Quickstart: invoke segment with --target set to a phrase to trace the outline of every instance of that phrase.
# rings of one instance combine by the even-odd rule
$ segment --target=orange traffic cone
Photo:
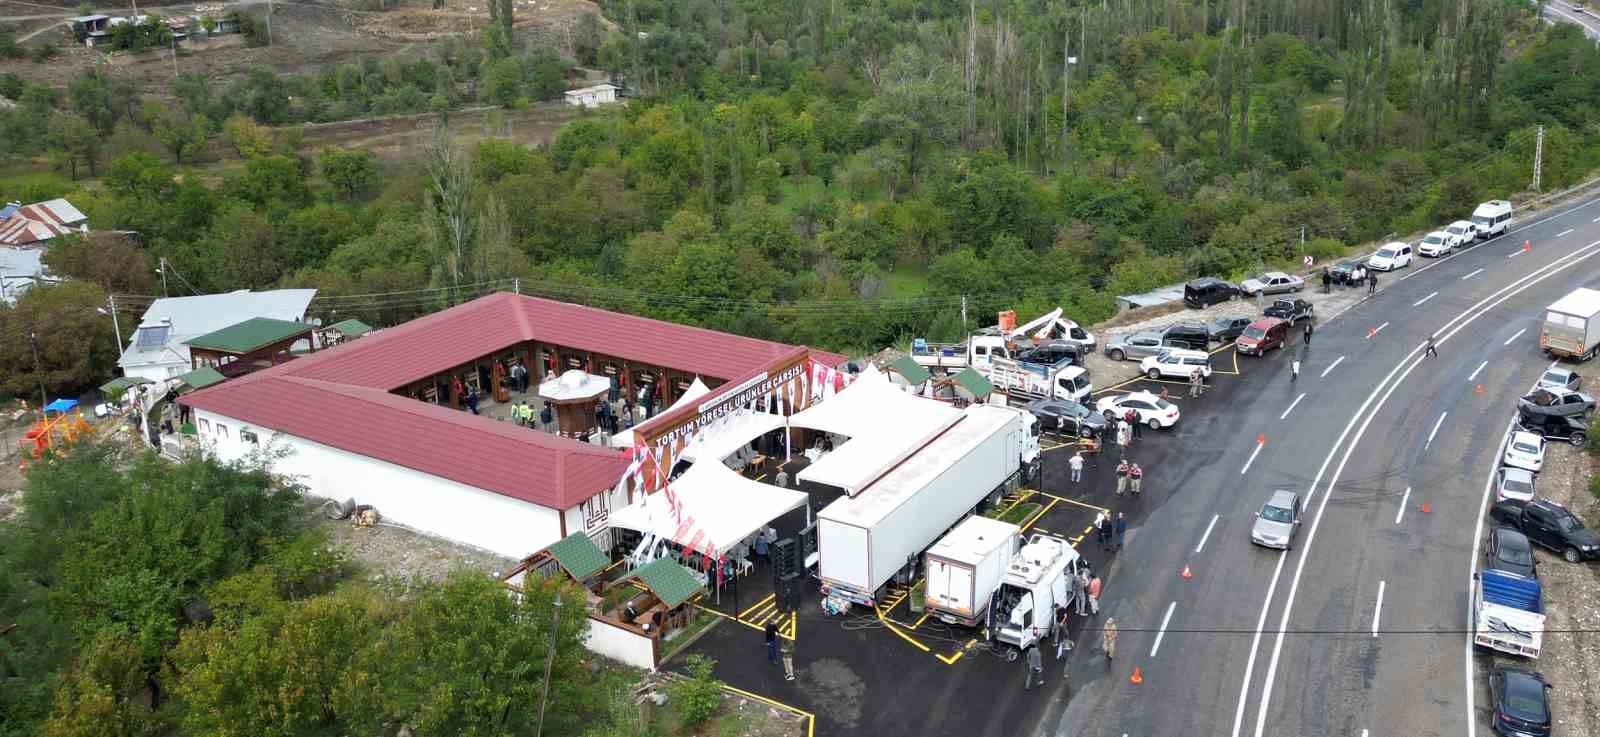
[[[1131,683],[1136,685],[1142,683],[1144,679],[1143,679],[1140,668],[1136,666],[1130,678]]]
[[[1475,389],[1475,394],[1481,395],[1485,393],[1484,385],[1478,384]]]
[[[1375,328],[1370,328],[1367,336],[1369,339],[1375,336],[1377,332]]]
[[[1421,512],[1426,513],[1430,513],[1430,506],[1428,502],[1424,502],[1421,506]]]
[[[1187,563],[1183,568],[1181,572],[1181,576],[1186,579],[1190,579],[1193,575],[1190,567]]]

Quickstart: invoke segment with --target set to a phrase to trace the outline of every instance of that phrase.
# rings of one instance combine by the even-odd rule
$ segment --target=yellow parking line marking
[[[731,692],[766,703],[770,705],[805,717],[807,722],[807,737],[814,737],[815,715],[802,709],[728,685],[723,683],[722,688]]]
[[[1235,343],[1229,342],[1223,344],[1219,347],[1213,350],[1208,351],[1210,355],[1215,355],[1215,354],[1229,349],[1235,347]]]
[[[1073,538],[1069,538],[1069,542],[1075,547],[1084,539],[1085,535],[1080,535]]]
[[[972,639],[960,650],[953,655],[948,657],[943,655],[935,654],[936,657],[947,665],[952,665],[958,660],[976,643],[976,639]]]
[[[1052,499],[1047,505],[1029,517],[1025,523],[1021,527],[1022,530],[1028,530],[1031,525],[1045,515],[1059,503],[1059,499]]]
[[[906,641],[924,652],[930,652],[930,648],[901,630],[901,629],[890,622],[879,612],[878,617],[879,621],[887,628]]]
[[[758,622],[763,622],[769,617],[771,613],[777,611],[778,607],[776,601],[770,601],[752,614],[740,617],[740,619]]]
[[[1140,380],[1143,376],[1141,375],[1101,389],[1092,393],[1096,395],[1107,392],[1116,391],[1121,387]]]
[[[1042,493],[1042,495],[1058,501],[1076,505],[1101,512],[1109,512],[1109,509],[1095,505],[1047,493]]]
[[[759,608],[775,599],[775,593],[768,595],[749,608],[739,614],[741,618],[749,615]]]

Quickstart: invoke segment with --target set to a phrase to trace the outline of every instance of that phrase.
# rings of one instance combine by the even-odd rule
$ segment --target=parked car
[[[1600,558],[1600,537],[1564,507],[1547,499],[1534,498],[1525,502],[1510,498],[1489,508],[1489,518],[1498,523],[1514,527],[1535,544],[1554,550],[1570,563]]]
[[[1519,413],[1525,416],[1547,415],[1566,416],[1582,416],[1594,408],[1595,404],[1594,398],[1580,392],[1563,389],[1537,389],[1519,400]]]
[[[1107,429],[1107,420],[1100,414],[1078,403],[1055,399],[1043,399],[1030,402],[1025,408],[1039,420],[1041,431],[1052,432],[1073,437],[1100,437]]]
[[[1418,244],[1417,252],[1423,257],[1439,257],[1447,255],[1454,249],[1457,244],[1455,238],[1446,232],[1442,231],[1434,231],[1427,234]]]
[[[1301,504],[1298,493],[1290,490],[1275,490],[1257,514],[1256,519],[1251,529],[1251,542],[1257,545],[1285,550],[1289,550],[1292,546],[1293,539],[1301,523]]]
[[[1147,356],[1156,355],[1167,348],[1163,334],[1156,331],[1144,331],[1132,334],[1113,336],[1108,340],[1104,353],[1113,360],[1138,360]]]
[[[1510,527],[1497,527],[1491,532],[1485,544],[1486,567],[1528,577],[1536,577],[1537,565],[1533,555],[1531,543],[1523,533]]]
[[[1463,247],[1470,246],[1477,240],[1479,232],[1477,226],[1468,220],[1459,220],[1453,222],[1444,230],[1456,238],[1458,246]]]
[[[1544,438],[1534,433],[1523,431],[1513,431],[1507,443],[1501,464],[1531,471],[1537,473],[1542,469],[1546,444]]]
[[[1558,440],[1581,446],[1586,443],[1588,424],[1578,416],[1541,415],[1519,414],[1517,425],[1520,429],[1536,434],[1547,440]]]
[[[1191,308],[1200,309],[1210,305],[1238,298],[1240,294],[1239,288],[1235,285],[1226,281],[1212,277],[1205,277],[1189,281],[1185,286],[1184,303]]]
[[[1528,470],[1512,467],[1502,466],[1496,470],[1495,481],[1496,501],[1514,500],[1527,501],[1532,499],[1536,492],[1536,476]]]
[[[1491,238],[1505,233],[1512,223],[1514,209],[1510,201],[1498,200],[1492,200],[1481,204],[1475,209],[1471,219],[1478,228],[1479,239]]]
[[[1267,272],[1245,280],[1239,286],[1240,291],[1249,295],[1268,295],[1302,291],[1304,287],[1304,281],[1300,276],[1288,274],[1281,272]]]
[[[1489,678],[1493,728],[1497,734],[1509,737],[1551,737],[1551,722],[1547,691],[1552,688],[1538,672],[1521,668],[1502,666],[1491,671]]]
[[[1155,429],[1174,426],[1179,420],[1180,415],[1178,407],[1152,393],[1146,391],[1114,396],[1104,397],[1097,402],[1096,410],[1103,414],[1108,420],[1122,417],[1129,408],[1135,411],[1137,421]]]
[[[1410,244],[1402,242],[1391,242],[1377,250],[1367,261],[1367,267],[1372,270],[1385,271],[1391,271],[1409,266],[1412,260],[1413,249]]]
[[[1352,259],[1341,263],[1330,269],[1330,275],[1335,283],[1346,285],[1360,285],[1365,281],[1367,274],[1366,259]]]
[[[1162,331],[1163,338],[1167,345],[1203,351],[1207,349],[1210,339],[1209,329],[1204,323],[1192,322],[1180,322],[1166,326]]]
[[[1169,349],[1160,354],[1143,359],[1140,366],[1142,372],[1150,379],[1171,378],[1187,379],[1198,369],[1204,377],[1210,377],[1212,371],[1209,354],[1203,351],[1176,349]]]
[[[1289,323],[1279,318],[1264,317],[1250,324],[1235,342],[1238,352],[1245,354],[1264,355],[1267,350],[1283,347],[1288,331]]]
[[[1083,344],[1066,340],[1054,340],[1042,343],[1019,354],[1016,360],[1023,362],[1053,366],[1062,361],[1071,359],[1072,365],[1083,365],[1082,355],[1087,351]]]
[[[1547,370],[1538,381],[1536,388],[1554,390],[1561,389],[1576,391],[1580,388],[1582,379],[1578,372],[1565,368],[1558,367]]]
[[[1250,317],[1222,317],[1214,320],[1206,326],[1211,341],[1226,343],[1227,341],[1235,339],[1245,330],[1254,319]]]
[[[1264,311],[1265,316],[1279,318],[1294,323],[1304,319],[1310,319],[1314,312],[1314,305],[1305,299],[1278,299]]]

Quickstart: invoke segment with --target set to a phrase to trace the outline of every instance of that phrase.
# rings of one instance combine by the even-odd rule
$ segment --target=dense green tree
[[[376,155],[368,149],[334,149],[330,148],[323,151],[318,157],[318,165],[323,178],[331,184],[347,199],[352,199],[368,192],[376,185],[379,172],[379,167]]]
[[[18,298],[14,307],[0,307],[0,334],[8,337],[0,343],[0,386],[11,395],[30,398],[30,403],[36,403],[41,383],[52,398],[64,394],[76,397],[76,392],[96,386],[101,377],[107,376],[121,352],[112,334],[110,320],[96,311],[108,305],[106,293],[93,283],[69,280],[56,285],[35,286]]]

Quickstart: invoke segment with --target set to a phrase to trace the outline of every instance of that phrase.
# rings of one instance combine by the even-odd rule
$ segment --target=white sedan
[[[1144,391],[1115,396],[1104,397],[1097,402],[1096,407],[1108,420],[1122,418],[1130,408],[1134,411],[1137,421],[1153,429],[1174,426],[1179,420],[1180,414],[1177,406],[1150,392]]]
[[[1516,431],[1511,434],[1503,458],[1504,465],[1527,470],[1537,473],[1542,469],[1546,442],[1544,438],[1534,433],[1523,431]]]

